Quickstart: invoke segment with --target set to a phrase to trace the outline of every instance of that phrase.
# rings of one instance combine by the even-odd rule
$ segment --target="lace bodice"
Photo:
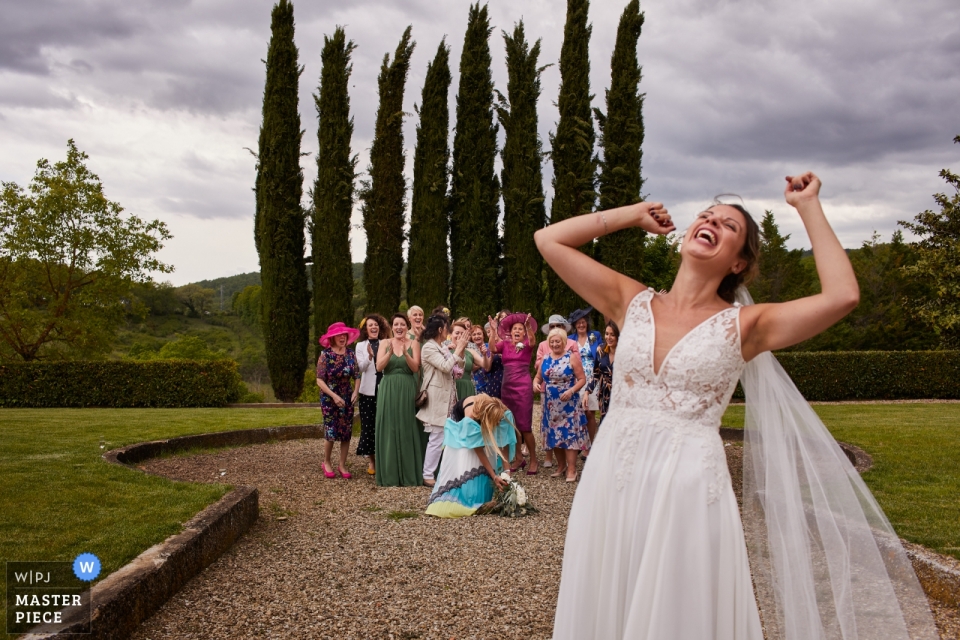
[[[643,429],[670,429],[674,435],[674,446],[679,447],[683,437],[700,437],[706,450],[704,465],[718,474],[716,482],[711,484],[710,502],[717,498],[724,482],[729,482],[722,444],[718,436],[721,419],[735,388],[744,364],[741,352],[738,304],[715,314],[687,333],[665,356],[658,373],[654,372],[653,358],[656,328],[651,307],[654,290],[648,289],[638,294],[630,303],[618,345],[609,415],[620,414],[613,422],[612,436],[617,439],[618,446],[616,475],[618,488],[622,489],[629,479],[638,440]]]

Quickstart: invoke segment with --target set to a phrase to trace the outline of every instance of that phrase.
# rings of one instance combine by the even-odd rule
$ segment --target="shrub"
[[[241,398],[242,384],[235,362],[228,360],[205,361],[171,360],[142,362],[130,361],[62,361],[56,362],[0,364],[0,407],[198,407],[223,406]]]
[[[853,351],[849,352],[780,352],[776,357],[806,399],[810,401],[923,399],[960,399],[960,351]],[[738,387],[734,397],[743,398],[742,388]]]

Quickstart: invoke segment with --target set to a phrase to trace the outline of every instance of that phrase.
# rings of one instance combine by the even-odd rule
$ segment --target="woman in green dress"
[[[462,372],[455,372],[461,376],[455,378],[457,398],[459,400],[475,395],[476,391],[472,375],[475,370],[485,367],[485,359],[472,342],[468,342],[467,347],[463,353],[464,361]],[[451,349],[459,340],[462,334],[470,334],[471,327],[463,319],[459,319],[452,324],[451,339]]]
[[[375,435],[376,482],[378,486],[418,486],[423,484],[422,470],[426,443],[422,427],[416,419],[415,398],[418,390],[414,375],[420,368],[420,344],[409,338],[410,322],[404,314],[398,313],[391,318],[391,339],[381,340],[377,356],[377,369],[383,373],[378,392]]]

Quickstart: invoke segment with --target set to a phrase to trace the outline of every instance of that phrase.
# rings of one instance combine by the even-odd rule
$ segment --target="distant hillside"
[[[191,284],[196,284],[204,288],[214,289],[217,299],[219,299],[221,285],[223,288],[223,298],[225,302],[225,308],[229,308],[229,304],[232,298],[233,293],[241,291],[248,286],[256,286],[261,284],[260,272],[251,272],[242,274],[209,280],[204,280]]]

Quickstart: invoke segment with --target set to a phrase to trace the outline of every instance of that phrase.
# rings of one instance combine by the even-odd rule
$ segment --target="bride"
[[[592,260],[577,248],[600,236],[634,226],[659,235],[676,229],[663,204],[646,202],[572,218],[537,231],[536,243],[545,260],[573,290],[622,329],[610,408],[585,469],[570,512],[554,630],[554,639],[762,639],[764,635],[751,576],[768,572],[773,598],[762,608],[766,636],[803,640],[810,638],[937,638],[932,617],[903,549],[872,496],[818,419],[768,352],[811,338],[840,320],[858,304],[859,288],[848,257],[826,220],[819,199],[820,180],[812,173],[786,177],[785,201],[797,210],[808,232],[822,289],[819,294],[784,303],[741,306],[737,300],[756,271],[760,230],[742,205],[715,204],[699,214],[682,239],[680,268],[670,292],[661,294]],[[748,399],[744,504],[757,504],[762,533],[748,548],[719,433],[721,419],[741,374]]]

